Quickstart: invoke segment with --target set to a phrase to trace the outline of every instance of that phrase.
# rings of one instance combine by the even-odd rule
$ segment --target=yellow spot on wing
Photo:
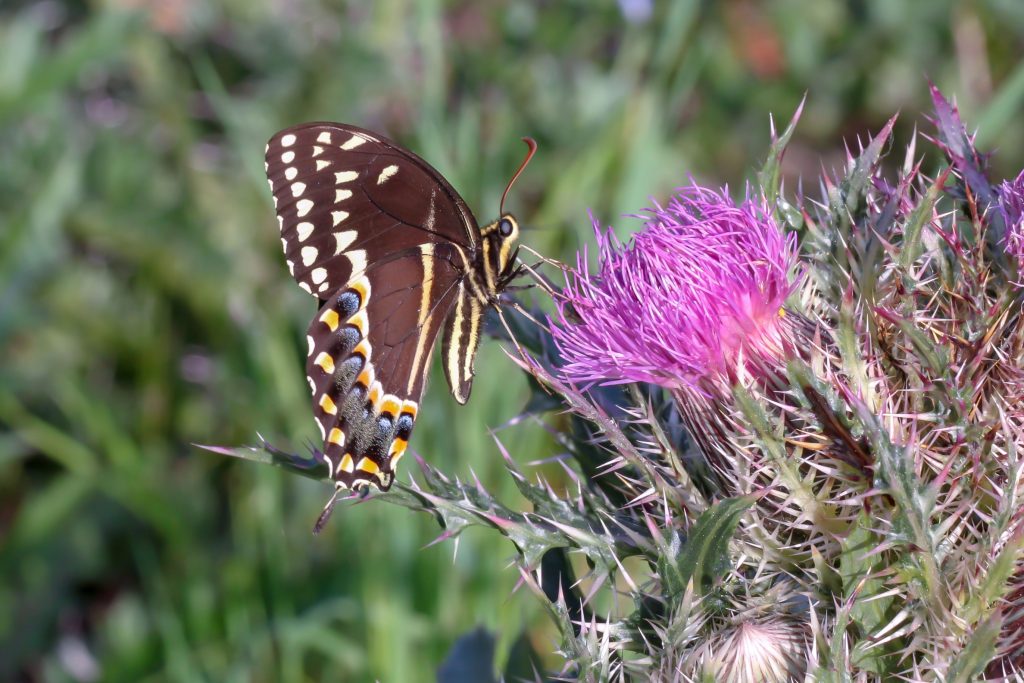
[[[381,397],[382,391],[380,382],[374,382],[368,392],[368,400],[374,407],[374,412],[377,412],[376,408]]]
[[[403,404],[401,413],[407,413],[415,420],[417,413],[418,409],[418,405],[415,401],[407,400]]]
[[[364,339],[366,338],[369,324],[365,309],[361,309],[348,319],[346,323],[354,326],[359,330],[360,334]]]
[[[334,360],[329,353],[321,351],[319,356],[316,357],[315,364],[320,366],[320,369],[330,375],[334,375]]]
[[[325,413],[332,415],[337,415],[337,407],[335,403],[328,395],[324,394],[318,403]]]
[[[367,457],[363,457],[356,466],[357,469],[372,474],[377,474],[380,470],[378,465]]]
[[[339,464],[339,469],[345,472],[349,473],[353,472],[354,468],[353,458],[347,452],[342,458]]]
[[[364,338],[357,345],[353,350],[353,353],[362,355],[364,359],[369,359],[371,351],[371,346],[368,340]]]
[[[364,276],[350,283],[350,287],[360,296],[361,306],[365,307],[370,295],[371,286],[369,280]]]
[[[333,309],[327,309],[320,317],[320,321],[325,323],[332,332],[336,331],[339,325],[339,314]]]
[[[401,406],[400,400],[395,396],[391,394],[385,395],[381,403],[381,413],[387,413],[391,416],[392,420],[396,419],[399,413]]]
[[[372,365],[368,364],[367,365],[360,374],[357,379],[357,382],[368,388],[373,384],[374,378],[374,373]]]
[[[337,427],[331,429],[326,441],[339,446],[344,446],[345,436],[343,431]]]
[[[399,438],[395,438],[392,444],[389,455],[390,457],[390,464],[392,469],[396,468],[398,463],[404,454],[408,444],[406,440]]]

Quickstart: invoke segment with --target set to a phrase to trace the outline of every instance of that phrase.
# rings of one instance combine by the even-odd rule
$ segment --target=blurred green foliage
[[[524,151],[518,137],[533,135],[541,150],[508,203],[527,224],[526,245],[565,258],[589,238],[588,208],[605,223],[638,209],[693,176],[739,187],[767,151],[770,114],[786,122],[806,92],[807,107],[783,169],[790,192],[802,176],[813,193],[819,168],[843,163],[843,142],[877,129],[898,109],[904,141],[928,109],[926,76],[959,100],[966,122],[983,125],[982,144],[1000,148],[994,177],[1016,173],[1024,161],[1024,6],[1017,1],[900,0],[604,2],[255,0],[121,0],[18,2],[0,4],[0,607],[0,681],[430,681],[456,638],[480,625],[497,632],[499,664],[524,632],[553,667],[554,634],[532,597],[511,593],[518,579],[498,535],[468,534],[452,560],[453,543],[423,548],[439,531],[431,519],[381,504],[342,507],[320,538],[308,533],[329,491],[317,484],[198,451],[190,443],[252,444],[258,430],[276,443],[300,446],[315,437],[302,370],[310,302],[286,274],[262,166],[264,140],[281,127],[317,118],[344,121],[379,130],[415,150],[446,174],[484,221],[494,216],[501,190]],[[493,342],[482,350],[471,404],[458,410],[435,374],[412,447],[445,472],[480,479],[507,502],[519,501],[488,430],[514,418],[526,397],[525,383]],[[555,452],[542,430],[527,423],[498,434],[522,465]]]

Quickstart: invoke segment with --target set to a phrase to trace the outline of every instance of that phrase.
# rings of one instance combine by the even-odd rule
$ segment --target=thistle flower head
[[[1010,255],[1015,258],[1020,266],[1024,269],[1024,170],[1014,180],[1004,182],[998,189],[999,207],[1004,219],[1006,230],[1006,237],[1005,248]]]
[[[585,253],[578,257],[578,271],[569,278],[560,307],[560,324],[554,326],[554,337],[563,358],[562,373],[575,382],[651,382],[673,389],[688,387],[700,389],[703,381],[732,375],[747,358],[778,357],[783,351],[780,323],[783,302],[795,287],[790,275],[796,259],[796,239],[784,237],[764,203],[749,199],[738,205],[723,191],[719,193],[695,185],[681,190],[666,207],[657,206],[645,212],[646,224],[626,246],[595,222],[600,260],[600,273],[593,277],[588,270]]]

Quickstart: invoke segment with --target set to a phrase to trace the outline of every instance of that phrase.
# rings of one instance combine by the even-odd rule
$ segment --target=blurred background
[[[330,491],[326,486],[198,450],[191,443],[250,444],[259,432],[278,445],[301,451],[316,436],[303,371],[311,302],[286,273],[262,165],[264,142],[278,129],[308,120],[338,120],[378,130],[419,153],[449,178],[483,222],[495,217],[502,188],[523,155],[522,135],[536,137],[541,149],[508,203],[526,225],[525,244],[564,259],[591,240],[588,213],[627,232],[637,223],[624,217],[693,177],[739,190],[768,151],[770,115],[783,127],[806,93],[806,109],[786,160],[787,188],[815,194],[820,170],[842,164],[845,149],[898,113],[897,150],[928,123],[927,77],[956,99],[984,147],[993,148],[993,176],[1015,175],[1024,163],[1024,5],[1017,0],[697,1],[576,1],[108,0],[0,3],[0,681],[430,681],[459,637],[481,627],[497,636],[496,668],[528,644],[556,669],[555,635],[538,601],[516,588],[512,549],[496,535],[473,530],[459,541],[424,547],[441,532],[431,518],[382,503],[339,508],[322,536],[309,533]],[[436,371],[411,446],[445,473],[478,479],[510,505],[523,505],[503,467],[492,429],[523,467],[558,452],[537,423],[505,426],[522,409],[527,387],[497,344],[484,342],[471,404],[457,408]]]

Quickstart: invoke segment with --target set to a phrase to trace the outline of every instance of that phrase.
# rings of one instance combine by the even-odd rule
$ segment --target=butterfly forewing
[[[329,123],[314,123],[288,129],[275,135],[266,146],[267,173],[281,230],[282,243],[289,271],[304,289],[322,299],[339,289],[372,262],[389,255],[424,244],[441,241],[454,242],[470,253],[475,249],[479,228],[463,200],[440,175],[423,160],[382,137],[355,127]]]

